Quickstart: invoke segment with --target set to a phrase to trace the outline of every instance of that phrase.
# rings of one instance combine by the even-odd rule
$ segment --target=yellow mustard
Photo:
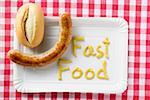
[[[75,44],[79,41],[84,41],[84,37],[82,36],[76,36],[72,38],[72,49],[73,53],[72,51],[74,57],[75,56],[76,58],[77,54],[76,56],[76,51],[77,49],[81,49],[81,45],[79,45]]]
[[[102,63],[103,68],[98,70],[97,72],[97,76],[96,74],[97,78],[102,79],[108,80],[109,79],[107,74],[106,65],[107,67],[107,63],[108,62],[104,61]],[[100,76],[101,73],[103,73],[103,76]]]
[[[95,76],[94,70],[92,68],[88,68],[85,73],[85,78],[88,80],[90,80],[94,78]],[[90,73],[91,73],[91,76],[87,75]]]
[[[62,66],[63,62],[65,64],[73,63],[72,62],[71,60],[68,60],[60,58],[57,63],[58,65],[58,69],[57,76],[58,80],[62,80],[62,72],[64,72],[70,70],[69,66],[64,67]]]
[[[108,51],[110,43],[109,38],[105,38],[105,41],[104,39],[103,43],[105,46],[105,58],[109,58],[108,53]]]
[[[104,55],[103,51],[101,49],[100,51],[101,45],[98,45],[96,49],[96,50],[98,53],[96,56],[98,59],[103,57]]]
[[[89,57],[89,56],[93,55],[93,51],[94,51],[92,46],[90,45],[91,46],[87,46],[84,50],[83,54],[85,57]]]
[[[82,69],[78,67],[76,68],[72,71],[72,78],[77,79],[79,79],[83,74]],[[76,72],[80,73],[76,76],[75,75]]]

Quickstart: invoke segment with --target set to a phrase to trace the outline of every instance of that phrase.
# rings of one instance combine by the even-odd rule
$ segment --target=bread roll
[[[44,17],[41,7],[36,4],[32,3],[27,3],[29,4],[26,4],[20,7],[17,14],[16,19],[16,31],[17,37],[20,43],[27,47],[32,48],[36,47],[37,46],[42,42],[44,34]]]

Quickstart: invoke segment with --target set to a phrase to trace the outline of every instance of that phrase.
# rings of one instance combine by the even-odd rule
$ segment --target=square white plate
[[[42,68],[34,68],[36,69],[28,68],[24,68],[19,65],[13,63],[13,78],[14,86],[18,91],[23,92],[82,92],[105,93],[122,93],[127,87],[127,81],[128,47],[128,24],[124,19],[120,18],[72,18],[73,24],[73,36],[83,36],[85,40],[83,42],[79,42],[76,44],[81,45],[81,49],[77,49],[77,57],[74,57],[72,53],[72,43],[65,53],[61,58],[73,60],[71,64],[63,65],[71,67],[69,71],[63,72],[62,77],[62,81],[59,81],[57,77],[58,66],[57,65],[57,61]],[[53,46],[57,39],[59,31],[58,18],[52,17],[54,18],[45,18],[45,35],[44,40],[40,46],[32,50],[25,47],[19,44],[17,40],[16,35],[14,35],[14,48],[30,54],[36,54],[41,53],[47,50]],[[97,45],[102,44],[102,42],[105,38],[109,38],[110,42],[109,49],[109,59],[104,58],[98,59],[92,56],[90,57],[84,57],[83,54],[84,48],[89,45],[91,45],[96,49]],[[95,76],[92,80],[86,80],[84,76],[85,72],[89,67],[94,69],[96,75],[98,69],[102,68],[102,60],[107,60],[107,74],[109,78],[108,80],[99,79]],[[71,74],[72,70],[77,67],[80,67],[83,71],[83,76],[79,79],[73,79]]]

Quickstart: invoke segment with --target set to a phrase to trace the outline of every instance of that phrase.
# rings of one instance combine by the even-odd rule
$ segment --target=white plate
[[[73,36],[84,36],[85,40],[84,42],[78,42],[77,44],[82,46],[82,48],[77,50],[77,57],[72,56],[72,52],[71,45],[65,53],[62,58],[73,60],[71,64],[67,64],[67,66],[70,66],[70,71],[63,72],[62,79],[64,80],[60,81],[57,78],[57,73],[58,67],[56,63],[50,64],[43,68],[31,69],[33,68],[24,68],[18,65],[14,64],[13,65],[14,70],[13,76],[14,86],[18,91],[23,92],[82,92],[105,93],[122,93],[127,87],[127,66],[128,60],[127,62],[128,56],[128,27],[127,23],[124,19],[120,18],[72,18],[73,24]],[[85,57],[83,56],[83,52],[84,48],[88,45],[92,45],[95,49],[98,44],[102,44],[102,40],[104,40],[107,36],[110,40],[109,53],[109,59],[107,59],[107,72],[109,79],[110,80],[106,80],[98,79],[95,75],[95,78],[91,80],[85,80],[84,75],[79,79],[73,79],[71,76],[71,72],[74,68],[78,67],[82,68],[82,69],[85,74],[86,69],[90,67],[94,69],[96,74],[96,72],[98,69],[102,68],[102,60],[106,59],[107,58],[98,59],[95,57]],[[54,18],[46,18],[45,21],[46,25],[45,26],[45,35],[43,43],[37,48],[33,50],[26,48],[19,44],[17,40],[16,35],[14,37],[14,48],[30,54],[34,53],[35,54],[43,52],[47,50],[54,45],[58,37],[59,30],[58,23],[58,18],[52,17]]]

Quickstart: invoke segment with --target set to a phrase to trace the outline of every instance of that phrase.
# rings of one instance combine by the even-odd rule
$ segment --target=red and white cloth
[[[48,99],[58,100],[62,99],[69,100],[75,99],[77,100],[81,99],[81,100],[85,99],[92,100],[90,99],[109,100],[139,100],[150,100],[150,0],[106,0],[52,0],[36,0],[38,1],[30,0],[26,0],[22,1],[22,0],[17,1],[11,0],[0,0],[0,100],[7,99],[13,100],[17,99],[18,100],[22,99],[25,100],[27,99],[32,100],[50,100]],[[82,17],[121,17],[126,19],[129,25],[129,48],[128,50],[129,54],[128,59],[129,57],[128,66],[128,89],[122,94],[109,94],[79,93],[70,93],[66,92],[62,93],[55,93],[57,92],[50,93],[26,94],[28,93],[23,94],[16,91],[13,86],[12,81],[12,64],[8,58],[7,53],[12,47],[13,41],[14,27],[13,25],[15,21],[15,16],[18,8],[23,4],[29,2],[34,2],[40,4],[44,12],[44,16],[58,16],[60,13],[65,11],[71,13],[72,16]]]

